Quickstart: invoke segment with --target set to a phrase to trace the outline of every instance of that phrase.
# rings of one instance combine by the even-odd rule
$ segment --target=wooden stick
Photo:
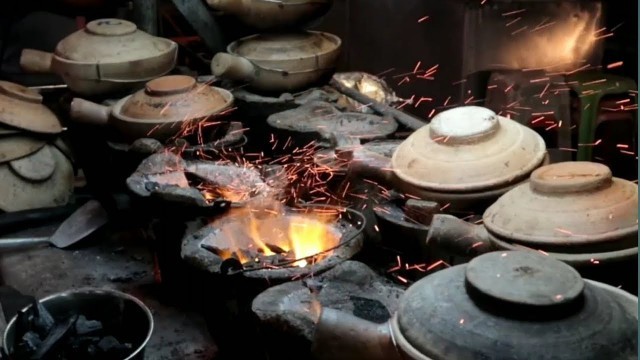
[[[416,130],[427,124],[426,122],[399,110],[379,102],[365,95],[354,89],[345,86],[334,79],[332,79],[329,85],[344,95],[360,103],[371,107],[376,112],[380,114],[392,117],[402,124],[411,129]]]

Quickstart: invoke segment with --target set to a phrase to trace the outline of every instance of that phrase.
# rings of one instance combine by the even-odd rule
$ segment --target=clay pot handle
[[[223,13],[238,14],[242,13],[244,6],[243,1],[237,0],[206,0],[206,2],[210,8]]]
[[[368,178],[377,182],[383,186],[394,187],[395,176],[391,167],[391,159],[360,147],[347,147],[336,153],[343,161],[349,162],[349,170],[351,174],[359,177]]]
[[[75,122],[94,125],[107,125],[110,116],[111,108],[103,105],[98,104],[78,98],[74,98],[70,105],[70,116]]]
[[[48,52],[41,51],[32,49],[23,49],[19,60],[20,66],[22,70],[28,73],[51,73],[51,66],[53,58],[53,54]]]
[[[484,226],[471,224],[454,216],[446,214],[437,214],[433,216],[427,236],[426,243],[427,247],[434,247],[450,253],[450,254],[464,256],[475,256],[495,250],[494,249],[488,234]]]
[[[248,82],[254,80],[256,69],[253,63],[244,58],[226,53],[217,53],[211,61],[211,66],[212,74],[218,77],[225,78],[232,80]]]

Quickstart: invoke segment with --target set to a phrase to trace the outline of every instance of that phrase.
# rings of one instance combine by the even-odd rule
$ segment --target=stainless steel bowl
[[[113,314],[109,309],[120,309],[124,324],[114,336],[133,345],[132,352],[124,360],[143,359],[145,347],[152,335],[154,324],[151,312],[145,304],[133,296],[115,290],[103,288],[81,288],[54,294],[40,300],[41,304],[47,309],[56,320],[61,320],[75,313],[84,315],[89,319],[102,321]],[[14,339],[17,314],[9,322],[3,336],[3,343],[7,352],[11,354],[13,350]],[[32,305],[23,308],[24,311]]]

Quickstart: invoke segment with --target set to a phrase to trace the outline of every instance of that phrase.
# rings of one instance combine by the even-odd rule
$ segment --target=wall
[[[365,71],[374,75],[384,73],[384,78],[397,92],[399,97],[408,98],[414,97],[416,104],[422,96],[433,100],[422,99],[418,107],[407,105],[404,109],[426,118],[433,109],[442,105],[451,96],[447,105],[459,100],[460,94],[460,85],[451,85],[461,79],[462,60],[461,62],[464,9],[462,2],[450,0],[336,0],[333,8],[317,28],[340,36],[343,40],[342,69]],[[418,62],[423,72],[438,64],[433,80],[421,79],[412,74]],[[417,22],[425,16],[429,17],[421,22]]]

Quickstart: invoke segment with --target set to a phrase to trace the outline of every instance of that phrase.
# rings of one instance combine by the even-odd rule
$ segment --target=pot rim
[[[78,61],[68,59],[56,53],[52,53],[51,72],[60,76],[83,80],[121,82],[126,83],[146,81],[151,80],[169,73],[174,67],[178,49],[178,44],[168,39],[158,38],[158,41],[162,41],[168,45],[166,51],[161,52],[153,56],[143,58],[136,60],[118,61],[114,62]],[[160,68],[157,74],[150,75],[142,78],[130,79],[125,79],[109,76],[110,68],[115,67],[120,67],[133,61],[144,62],[155,61],[159,60],[165,65]],[[106,72],[106,76],[101,75]]]
[[[213,88],[221,94],[226,100],[225,104],[217,110],[209,114],[204,115],[187,119],[183,119],[175,121],[173,120],[151,119],[137,119],[121,114],[120,111],[123,106],[133,95],[133,94],[127,96],[117,101],[111,108],[111,115],[122,122],[140,124],[156,125],[160,124],[179,123],[207,118],[207,117],[212,116],[219,115],[233,106],[234,100],[233,94],[229,91],[225,89],[212,86],[210,87]]]
[[[465,193],[481,191],[492,188],[505,187],[515,183],[520,179],[524,178],[528,179],[533,171],[545,165],[549,157],[546,145],[544,139],[533,130],[510,119],[499,115],[495,115],[501,128],[513,131],[522,130],[522,136],[519,143],[511,144],[509,150],[514,148],[520,146],[525,137],[530,137],[532,144],[537,144],[539,151],[535,155],[530,157],[529,162],[512,174],[466,184],[440,184],[436,182],[431,182],[421,181],[419,185],[415,179],[415,175],[408,175],[396,165],[399,154],[405,151],[402,145],[410,146],[409,141],[415,140],[410,135],[396,150],[391,158],[391,167],[394,174],[405,182],[419,188],[439,192],[444,192]],[[425,131],[429,126],[428,124],[424,127]]]
[[[154,321],[153,316],[150,310],[142,301],[135,297],[126,293],[114,289],[93,287],[84,287],[82,288],[74,289],[56,293],[37,300],[39,304],[52,299],[63,297],[69,295],[81,293],[89,294],[102,293],[109,294],[119,298],[122,298],[133,301],[145,314],[149,322],[149,329],[143,342],[139,346],[139,347],[123,360],[131,360],[140,353],[142,352],[148,343],[153,333],[154,327]],[[9,332],[9,330],[13,328],[18,316],[16,313],[7,324],[2,340],[5,348],[7,348],[7,339]],[[33,305],[29,304],[19,311],[25,311]]]
[[[541,249],[539,250],[516,241],[499,239],[493,234],[487,231],[490,242],[500,250],[527,251],[534,251],[539,253],[544,251],[544,254],[573,266],[597,266],[594,260],[606,262],[611,261],[623,261],[638,256],[638,247],[633,247],[610,251],[594,253],[569,253],[549,252],[545,251]]]
[[[329,38],[334,46],[326,51],[319,53],[307,54],[306,56],[289,59],[274,60],[280,63],[285,63],[296,62],[313,58],[327,56],[341,50],[342,44],[342,39],[336,35],[327,32],[307,30],[302,32],[313,34],[315,36],[323,36]],[[241,43],[249,41],[254,42],[256,37],[264,35],[259,33],[247,36],[239,39],[229,44],[226,49],[226,52],[235,56],[241,57],[251,62],[255,66],[267,70],[285,72],[291,74],[306,73],[325,69],[318,68],[314,69],[306,70],[290,71],[279,69],[268,68],[256,63],[255,61],[260,61],[266,59],[255,59],[240,55],[235,51]]]

